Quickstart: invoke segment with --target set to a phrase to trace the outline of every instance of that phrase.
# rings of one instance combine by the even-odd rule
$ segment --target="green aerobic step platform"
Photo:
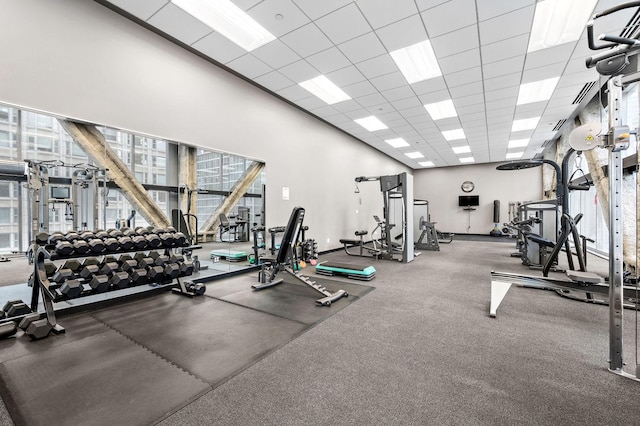
[[[376,271],[373,266],[362,267],[357,265],[329,262],[323,262],[315,266],[316,273],[324,275],[343,275],[349,278],[368,281],[372,280],[375,276]]]
[[[215,249],[210,252],[210,258],[213,259],[217,257],[220,258],[225,259],[231,262],[236,262],[245,261],[249,255],[245,252],[228,250],[229,249]]]

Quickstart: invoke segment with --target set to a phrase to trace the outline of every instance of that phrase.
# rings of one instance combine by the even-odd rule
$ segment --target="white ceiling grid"
[[[109,0],[112,4],[218,62],[412,168],[421,168],[419,161],[432,161],[437,167],[461,164],[459,157],[472,155],[477,163],[505,161],[508,140],[531,138],[523,158],[535,157],[546,140],[556,137],[555,124],[574,115],[576,106],[572,102],[586,83],[598,80],[596,70],[585,68],[584,59],[590,55],[585,34],[577,41],[529,53],[527,47],[537,0],[232,0],[278,39],[248,53],[166,0]],[[409,85],[388,53],[428,39],[431,43],[443,75]],[[324,74],[352,98],[329,106],[297,84]],[[520,84],[561,76],[550,100],[516,106]],[[434,121],[422,105],[452,99],[458,116]],[[599,20],[596,32],[619,33],[632,15],[632,10]],[[389,129],[369,132],[352,120],[375,114]],[[511,132],[514,119],[541,117],[536,129]],[[463,128],[467,139],[447,141],[440,132]],[[403,137],[411,146],[394,149],[383,140]],[[451,148],[468,144],[472,154],[455,154]],[[596,11],[616,5],[616,0],[599,0]],[[425,158],[410,159],[405,153],[419,151]]]

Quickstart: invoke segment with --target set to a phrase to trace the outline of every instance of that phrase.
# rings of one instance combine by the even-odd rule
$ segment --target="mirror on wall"
[[[254,253],[253,227],[264,223],[263,188],[266,182],[264,164],[247,158],[102,126],[91,127],[105,138],[107,148],[93,151],[78,144],[63,123],[55,117],[0,104],[0,272],[0,309],[7,300],[22,299],[29,305],[31,290],[27,283],[34,268],[26,256],[37,234],[61,233],[146,227],[155,225],[143,207],[144,203],[151,204],[166,220],[167,225],[181,225],[179,219],[186,218],[191,248],[184,253],[185,257],[199,262],[201,268],[196,275],[208,277],[248,268]],[[137,206],[130,190],[118,185],[118,179],[107,179],[105,163],[111,154],[124,165],[119,181],[136,181],[142,184],[145,201]],[[221,212],[228,219],[229,225],[222,234],[218,225]],[[257,235],[257,246],[264,246],[264,232]],[[184,162],[183,152],[192,153],[191,163]]]

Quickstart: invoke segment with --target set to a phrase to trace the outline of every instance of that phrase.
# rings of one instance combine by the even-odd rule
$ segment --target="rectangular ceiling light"
[[[452,147],[452,149],[455,154],[470,153],[471,151],[470,147],[468,145],[464,145],[466,146]]]
[[[406,156],[413,159],[422,158],[424,158],[424,156],[422,153],[415,151],[417,152],[413,152],[405,153]]]
[[[434,165],[435,164],[431,161],[425,161],[421,162],[418,162],[419,165],[423,167],[433,167]]]
[[[405,147],[409,146],[409,142],[408,144],[403,138],[397,138],[393,139],[385,140],[385,142],[395,148]]]
[[[463,157],[458,160],[462,163],[474,163],[475,161],[476,160],[472,157]]]
[[[594,10],[597,0],[545,0],[536,2],[535,13],[527,51],[531,52],[547,48],[569,42],[578,40],[585,28],[586,24]]]
[[[442,131],[442,133],[446,140],[449,141],[461,139],[465,139],[465,135],[463,129],[459,128],[461,129],[457,129],[446,131]]]
[[[343,101],[351,99],[352,98],[348,95],[332,82],[324,75],[321,75],[312,79],[299,83],[299,85],[328,104],[331,105]]]
[[[371,131],[375,131],[379,130],[388,129],[388,127],[383,123],[375,116],[366,117],[354,120],[358,124],[365,128],[366,130]]]
[[[541,117],[535,117],[531,118],[515,120],[513,122],[511,131],[513,132],[527,130],[535,129]]]
[[[519,92],[516,105],[520,105],[547,100],[551,98],[560,77],[554,77],[548,79],[522,84],[520,86]]]
[[[526,147],[529,143],[530,139],[515,139],[513,140],[509,140],[508,145],[508,149],[515,148]]]
[[[211,0],[207,1],[197,0],[170,0],[177,6],[203,23],[244,49],[249,52],[277,38],[241,9],[229,0]]]
[[[390,52],[390,54],[409,84],[415,83],[442,75],[433,49],[429,41],[427,40]]]
[[[424,106],[434,121],[446,118],[453,117],[457,116],[457,112],[451,99],[443,101],[429,104],[425,104]]]
[[[515,152],[511,153],[507,153],[506,155],[506,159],[517,159],[521,158],[524,153],[525,152]]]

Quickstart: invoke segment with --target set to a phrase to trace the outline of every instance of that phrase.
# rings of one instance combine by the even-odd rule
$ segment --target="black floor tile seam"
[[[235,306],[261,313],[279,318],[292,322],[306,326],[309,326],[310,324],[281,315],[277,315],[272,312],[269,312],[265,310],[258,309],[251,307],[235,302],[226,300],[222,298],[217,297],[206,294],[204,296],[217,301],[226,303]]]
[[[102,324],[107,328],[115,332],[129,341],[152,354],[158,358],[180,370],[191,376],[197,380],[207,385],[211,389],[213,389],[207,381],[181,366],[175,362],[161,355],[125,333],[117,328],[102,320],[89,313],[88,316],[98,322]]]

